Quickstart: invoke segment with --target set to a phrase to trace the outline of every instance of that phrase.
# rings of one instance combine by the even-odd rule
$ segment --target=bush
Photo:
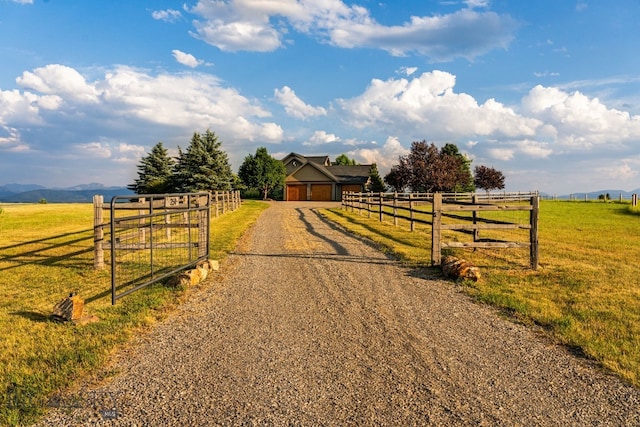
[[[244,199],[262,199],[262,194],[259,190],[255,189],[245,189],[241,190],[241,198]]]

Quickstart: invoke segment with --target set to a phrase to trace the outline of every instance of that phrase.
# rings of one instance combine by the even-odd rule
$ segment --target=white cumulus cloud
[[[543,122],[555,132],[557,144],[579,148],[590,148],[601,145],[623,145],[640,140],[640,115],[632,116],[628,112],[606,107],[598,98],[590,98],[578,91],[571,93],[552,87],[545,87],[538,85],[532,89],[522,100],[522,112]]]
[[[172,50],[172,53],[177,62],[184,65],[189,67],[194,68],[200,65],[205,61],[199,60],[194,56],[192,54],[186,53],[176,49],[177,50]]]
[[[471,95],[454,92],[455,76],[449,73],[436,70],[411,79],[390,79],[385,81],[374,79],[362,94],[350,99],[342,99],[337,101],[344,114],[344,120],[351,125],[361,129],[372,126],[381,127],[390,134],[398,134],[397,129],[401,127],[415,134],[423,134],[428,131],[429,138],[441,139],[446,138],[471,138],[476,136],[493,137],[497,136],[515,138],[535,135],[537,129],[542,123],[538,120],[521,116],[511,109],[492,99],[480,105]]]
[[[51,64],[44,67],[37,68],[32,72],[26,71],[15,80],[21,87],[29,89],[45,94],[56,95],[76,101],[87,102],[97,102],[97,93],[95,89],[91,84],[87,83],[84,77],[76,70],[70,67],[58,64]]]
[[[316,116],[326,116],[327,112],[323,107],[315,107],[307,104],[298,97],[292,89],[285,85],[282,89],[274,89],[274,96],[277,102],[284,107],[287,114],[295,118],[304,119]]]
[[[402,145],[398,137],[390,136],[380,148],[363,148],[349,152],[349,154],[355,157],[360,163],[367,164],[376,163],[380,174],[382,176],[386,175],[393,165],[398,163],[398,158],[409,153],[409,150]]]
[[[167,22],[174,22],[182,18],[182,15],[180,11],[172,9],[153,11],[152,14],[153,19],[160,20]]]
[[[446,15],[424,16],[410,16],[403,25],[387,26],[377,22],[366,8],[356,5],[348,5],[340,0],[308,1],[286,0],[257,1],[252,0],[201,0],[188,11],[202,18],[194,21],[195,31],[194,36],[225,51],[249,50],[254,51],[274,51],[282,46],[290,28],[342,48],[368,48],[381,49],[398,56],[413,53],[429,57],[435,60],[448,61],[458,57],[471,59],[497,48],[506,48],[519,24],[511,17],[487,11],[479,12],[473,9],[488,5],[484,0],[469,0],[465,9]]]
[[[328,133],[325,131],[315,131],[311,137],[306,142],[302,142],[304,146],[313,146],[333,143],[338,142],[342,139],[341,138],[332,133]]]

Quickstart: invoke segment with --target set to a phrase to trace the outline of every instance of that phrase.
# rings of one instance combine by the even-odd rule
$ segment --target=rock
[[[58,303],[54,307],[52,315],[53,320],[65,322],[71,321],[77,324],[83,324],[95,322],[99,320],[97,317],[85,313],[85,309],[84,300],[73,291],[69,296]]]
[[[219,265],[218,261],[208,259],[199,262],[194,269],[188,270],[180,273],[169,280],[168,285],[171,286],[185,286],[198,284],[206,279],[211,271],[219,271]]]
[[[467,280],[478,281],[481,276],[479,268],[467,261],[453,256],[446,256],[441,265],[442,266],[442,270],[445,276],[453,278],[457,280]]]
[[[78,320],[82,317],[84,309],[84,300],[79,296],[73,292],[67,297],[54,306],[52,317],[53,316],[55,320],[66,321]]]
[[[200,262],[198,264],[199,268],[201,266],[209,271],[219,271],[219,262],[216,260],[212,260],[208,259]]]

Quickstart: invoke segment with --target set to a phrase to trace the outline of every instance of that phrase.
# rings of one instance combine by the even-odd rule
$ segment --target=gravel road
[[[120,371],[116,376],[82,394],[89,407],[72,411],[53,409],[41,425],[195,426],[218,425],[330,426],[355,425],[596,426],[640,426],[640,390],[630,386],[549,341],[539,332],[503,319],[491,308],[474,303],[451,283],[422,271],[404,268],[378,250],[323,219],[311,204],[273,202],[225,263],[219,276],[195,291],[179,310],[117,355],[109,368]],[[114,407],[118,418],[110,419],[115,413],[99,412]]]

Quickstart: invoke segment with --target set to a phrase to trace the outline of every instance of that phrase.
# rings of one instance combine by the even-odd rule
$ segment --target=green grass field
[[[640,210],[634,209],[628,204],[620,203],[547,201],[541,203],[539,230],[540,254],[540,267],[536,272],[528,269],[528,249],[486,250],[457,250],[448,252],[473,262],[480,267],[483,278],[477,283],[464,283],[464,289],[476,299],[501,308],[520,321],[542,325],[551,335],[577,352],[595,360],[635,385],[640,386],[640,232]],[[383,224],[376,218],[336,209],[324,212],[328,219],[335,221],[352,231],[370,238],[409,264],[428,266],[430,262],[431,235],[429,226],[422,226],[415,232],[410,232],[407,223],[394,226],[390,217]]]
[[[109,269],[99,271],[93,270],[93,207],[89,204],[0,204],[0,288],[3,294],[0,300],[0,425],[22,425],[30,423],[42,412],[48,398],[51,394],[71,385],[79,378],[103,364],[113,351],[128,340],[133,333],[151,325],[166,316],[185,295],[185,289],[165,287],[161,284],[153,285],[123,298],[115,306],[111,306]],[[211,259],[222,259],[234,248],[238,239],[268,205],[260,202],[248,201],[238,210],[211,220]],[[98,317],[101,321],[83,326],[53,322],[49,318],[54,305],[71,291],[76,291],[86,300],[88,313]]]

